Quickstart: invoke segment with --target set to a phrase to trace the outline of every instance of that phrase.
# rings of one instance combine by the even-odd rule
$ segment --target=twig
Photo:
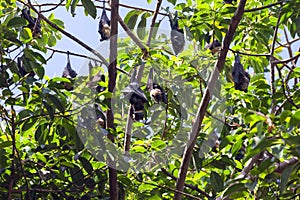
[[[39,17],[52,27],[64,34],[64,35],[68,37],[86,49],[91,52],[95,55],[107,66],[109,66],[109,64],[106,60],[100,53],[96,51],[92,48],[77,38],[61,28],[49,20],[42,14],[36,10],[36,8],[32,5],[30,1],[28,1],[28,5],[33,11],[37,13]],[[26,5],[25,3],[20,0],[17,1],[19,2]]]
[[[273,63],[274,65],[287,63],[298,59],[300,56],[300,54],[299,54],[295,56],[285,60],[279,60],[273,61]]]
[[[255,163],[257,163],[258,160],[263,156],[264,152],[263,150],[262,152],[261,152],[257,154],[253,157],[251,159],[247,166],[244,167],[241,173],[241,174],[244,178],[247,174],[248,176],[248,174],[253,167]]]
[[[216,120],[222,123],[228,127],[230,128],[234,128],[239,127],[237,125],[233,125],[229,124],[225,121],[221,119],[220,119],[217,117],[213,116],[210,112],[206,111],[206,114]]]
[[[190,189],[194,190],[207,197],[207,198],[211,198],[209,194],[202,190],[197,187],[199,186],[195,186],[190,184],[185,183],[185,186],[190,188]],[[165,169],[163,168],[161,168],[162,172],[166,174],[166,175],[170,177],[175,181],[177,181],[177,178],[172,174]]]
[[[156,11],[151,10],[143,8],[142,8],[131,6],[124,4],[119,4],[120,6],[136,10],[139,10],[148,12],[155,13]],[[164,16],[168,16],[168,14],[166,13],[159,12],[157,13]]]
[[[151,39],[155,28],[155,24],[158,13],[162,2],[162,0],[158,0],[157,3],[153,18],[152,19],[152,20],[149,33],[148,39],[146,44],[149,48],[150,47]]]
[[[198,110],[196,115],[194,124],[193,124],[189,142],[186,146],[183,157],[179,172],[179,176],[176,185],[176,190],[183,191],[186,176],[190,161],[197,138],[200,131],[201,125],[209,103],[210,99],[211,92],[218,78],[219,74],[222,70],[224,66],[226,57],[229,49],[230,44],[232,40],[236,29],[241,19],[244,12],[244,8],[247,0],[240,0],[239,5],[232,19],[228,30],[223,42],[222,49],[219,55],[218,60],[215,66],[215,68],[211,76]],[[181,200],[181,195],[175,192],[174,200]]]
[[[288,2],[286,1],[280,1],[275,3],[274,3],[264,6],[258,8],[248,9],[244,11],[247,12],[253,12],[269,8],[275,6],[279,4],[283,4],[284,2]]]
[[[65,0],[61,0],[60,3],[59,3],[52,8],[49,8],[51,9],[41,11],[41,13],[44,12],[49,12],[54,10],[60,6]]]
[[[270,54],[270,68],[271,74],[270,72],[271,86],[271,94],[274,95],[276,91],[275,84],[275,71],[274,67],[275,65],[273,63],[274,59],[273,55],[274,55],[276,39],[277,38],[277,34],[280,23],[281,13],[282,15],[281,9],[280,9],[277,20],[277,22],[274,33],[273,38]],[[275,111],[276,99],[272,99],[272,106],[271,104],[272,113],[276,112]]]
[[[266,57],[271,55],[267,54],[255,54],[249,53],[238,51],[232,49],[228,49],[234,53],[238,53],[242,55],[252,56],[256,57],[260,56],[258,57]]]
[[[75,56],[89,59],[100,63],[103,64],[103,62],[101,60],[88,56],[81,54],[70,52],[69,51],[69,55],[71,55]],[[47,60],[51,57],[53,57],[53,54],[56,52],[66,54],[68,53],[68,51],[64,51],[51,48],[47,47],[45,48],[52,51],[53,51],[53,52],[49,58]],[[130,76],[130,74],[122,69],[121,69],[117,67],[117,70],[121,72],[122,73],[127,74],[125,75]]]

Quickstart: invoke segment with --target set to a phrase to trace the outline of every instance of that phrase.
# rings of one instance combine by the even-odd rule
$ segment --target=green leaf
[[[8,27],[21,27],[26,25],[27,23],[25,19],[20,17],[14,17],[16,18],[12,18],[7,24]]]
[[[79,157],[80,162],[81,162],[83,167],[86,171],[88,174],[92,174],[94,170],[93,169],[92,165],[91,164],[87,159],[83,157]]]
[[[124,19],[124,21],[127,25],[129,29],[133,30],[136,24],[138,17],[142,12],[142,11],[137,10],[133,10],[129,12],[128,12]]]
[[[0,144],[0,148],[3,148],[8,147],[12,145],[12,141],[5,141],[1,143]]]
[[[156,186],[145,183],[142,183],[138,188],[139,191],[142,192],[148,191],[149,192],[153,190],[155,187],[156,189]]]
[[[72,0],[71,7],[71,13],[73,17],[76,15],[75,10],[77,5],[79,1],[80,0]]]
[[[168,2],[174,5],[176,4],[177,0],[167,0]]]
[[[90,16],[91,16],[95,19],[97,15],[97,12],[96,8],[94,4],[91,0],[81,0],[82,3],[84,7]]]
[[[32,37],[32,33],[30,29],[26,27],[24,28],[23,28],[20,34],[20,38],[23,43],[27,43],[31,41],[33,39]]]
[[[221,176],[215,172],[211,172],[210,179],[210,180],[212,187],[215,192],[219,192],[223,190],[223,186],[224,186],[223,180]]]
[[[47,99],[49,99],[53,104],[60,112],[64,113],[65,109],[62,104],[61,102],[57,97],[57,96],[49,94],[46,95]]]
[[[73,168],[68,169],[70,170],[71,177],[73,181],[74,184],[78,186],[82,186],[84,183],[84,176],[82,171],[78,166],[74,165]]]
[[[300,109],[298,109],[292,116],[294,119],[299,120],[300,120]]]

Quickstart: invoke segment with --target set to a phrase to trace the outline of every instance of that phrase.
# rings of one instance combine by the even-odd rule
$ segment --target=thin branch
[[[273,63],[274,59],[275,45],[278,31],[280,23],[281,15],[282,14],[281,9],[280,9],[277,20],[277,22],[274,33],[273,38],[270,54],[270,68],[271,74],[270,72],[271,86],[271,92],[272,96],[274,95],[276,91],[275,84],[275,71],[274,67],[275,65]],[[276,112],[275,111],[276,99],[272,99],[272,106],[271,104],[272,113]]]
[[[217,117],[213,116],[210,112],[206,111],[206,114],[216,120],[222,123],[228,127],[231,128],[236,128],[240,126],[228,124],[225,120],[220,119]]]
[[[177,193],[181,195],[183,195],[192,199],[201,200],[202,200],[202,199],[187,193],[180,191],[179,191],[175,189],[170,188],[166,186],[155,184],[151,182],[144,182],[142,183],[147,184],[158,187],[158,188],[165,189],[171,191],[175,193]]]
[[[156,11],[151,10],[143,8],[142,8],[131,6],[124,4],[120,4],[118,5],[126,8],[134,9],[135,10],[139,10],[147,12],[151,12],[152,13],[156,12]],[[158,12],[157,13],[164,16],[168,16],[168,14],[166,13]]]
[[[66,0],[61,0],[60,3],[59,3],[52,8],[49,8],[51,9],[41,11],[41,13],[44,12],[49,12],[54,10],[60,6],[62,5],[62,3]]]
[[[299,161],[297,157],[294,157],[290,159],[279,163],[277,164],[277,168],[275,170],[276,173],[281,173],[289,166],[293,165],[297,163],[299,163]]]
[[[295,56],[285,60],[279,60],[273,61],[273,63],[274,65],[287,63],[298,59],[300,56],[300,54],[299,54]]]
[[[120,24],[127,33],[130,38],[137,44],[144,54],[148,54],[148,51],[146,47],[132,32],[125,23],[120,16],[118,16],[118,20]]]
[[[196,191],[205,196],[208,198],[211,198],[209,194],[202,190],[197,187],[199,186],[195,186],[190,184],[185,183],[185,186],[191,189]],[[163,168],[161,168],[162,172],[166,174],[166,175],[170,177],[175,181],[177,181],[177,178],[172,174],[165,169]]]
[[[268,54],[255,54],[249,53],[238,51],[232,49],[228,49],[234,53],[238,53],[242,55],[252,56],[257,57],[266,57],[271,55]]]
[[[176,190],[183,191],[186,176],[190,161],[196,141],[197,141],[197,137],[200,131],[202,122],[207,109],[211,94],[219,75],[222,70],[224,66],[229,47],[235,33],[235,31],[243,15],[246,2],[246,0],[240,0],[239,5],[232,19],[228,30],[226,34],[223,42],[222,49],[219,55],[218,60],[213,71],[201,102],[195,118],[195,121],[192,127],[192,131],[190,136],[190,140],[185,149],[182,161],[179,172],[179,176],[176,185]],[[173,200],[181,200],[182,196],[176,192]]]
[[[242,176],[244,177],[248,175],[250,171],[253,167],[255,163],[257,163],[260,158],[264,155],[264,151],[261,152],[257,154],[253,157],[251,159],[248,164],[249,165],[246,165],[243,169],[241,173],[241,177]]]
[[[248,9],[244,11],[247,12],[253,12],[269,8],[275,6],[279,4],[283,4],[284,2],[288,2],[286,1],[280,1],[275,3],[274,3],[264,6],[258,8]]]
[[[154,32],[156,19],[162,2],[162,0],[158,0],[157,3],[153,18],[152,17],[151,27],[150,25],[150,30],[148,38],[146,45],[149,47],[150,47],[151,39]]]
[[[102,64],[104,63],[100,60],[93,57],[87,56],[82,54],[74,53],[73,52],[59,50],[47,47],[45,48],[52,51],[53,51],[53,52],[50,57],[53,57],[53,54],[56,52],[64,54],[67,54],[69,52],[69,55],[71,55],[75,56],[89,59],[100,63]],[[117,67],[117,70],[121,72],[122,73],[127,74],[125,75],[130,76],[130,74],[122,69],[121,69]]]
[[[49,20],[42,14],[36,10],[36,8],[32,5],[30,1],[28,1],[28,5],[27,6],[31,8],[33,11],[37,13],[39,17],[52,27],[62,33],[66,36],[74,41],[86,49],[91,52],[95,55],[107,66],[109,66],[109,64],[106,60],[100,53],[96,51],[92,48],[77,38],[61,28]],[[19,2],[26,5],[25,3],[20,0],[17,1]]]

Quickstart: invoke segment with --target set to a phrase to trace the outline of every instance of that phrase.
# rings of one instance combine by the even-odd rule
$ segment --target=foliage
[[[295,10],[300,10],[300,0],[284,1],[280,4],[273,0],[260,1],[248,0],[246,6],[246,11],[235,33],[225,65],[213,93],[193,154],[186,179],[185,198],[213,199],[219,197],[235,199],[293,199],[300,195],[299,187],[300,125],[300,68],[297,64],[299,52],[292,52],[291,45],[297,45],[300,35],[300,14]],[[44,68],[47,64],[46,54],[62,37],[62,33],[41,19],[42,32],[40,36],[34,36],[26,21],[20,17],[21,9],[14,1],[5,0],[0,5],[0,59],[1,64],[0,75],[1,98],[0,111],[0,199],[109,199],[109,184],[108,165],[103,161],[113,152],[123,152],[126,122],[123,110],[130,105],[121,92],[130,83],[130,78],[123,73],[118,73],[116,91],[113,95],[105,91],[95,95],[95,90],[88,90],[84,84],[88,84],[89,76],[78,77],[75,84],[77,89],[71,92],[64,89],[64,83],[73,83],[69,79],[57,77],[46,77]],[[218,57],[204,47],[214,39],[222,41],[239,2],[225,4],[220,0],[206,0],[188,1],[181,3],[173,0],[169,1],[179,13],[179,27],[185,27],[186,38],[190,41],[190,45],[177,57],[171,52],[169,36],[158,32],[154,34],[147,59],[142,59],[144,52],[129,38],[119,39],[117,60],[119,68],[130,74],[144,62],[145,68],[141,89],[145,90],[150,69],[154,69],[157,81],[163,86],[168,94],[168,104],[155,104],[148,93],[147,120],[151,122],[151,127],[140,122],[133,122],[130,154],[138,161],[132,166],[121,157],[119,164],[126,167],[118,170],[119,197],[125,199],[172,199],[184,148],[187,143],[192,124],[215,63]],[[115,130],[98,129],[96,118],[80,107],[74,107],[75,102],[83,105],[87,95],[105,111],[112,106],[105,100],[112,96],[119,100],[114,104]],[[142,42],[147,43],[149,20],[153,13],[141,10],[129,10],[124,19],[130,30],[135,31]],[[236,51],[240,52],[245,69],[251,73],[251,81],[247,93],[235,90],[230,72]],[[96,130],[109,131],[115,135],[114,144],[98,134],[89,140],[82,140],[83,129],[77,129],[80,120],[97,126]],[[100,2],[87,0],[66,0],[66,10],[74,16],[77,6],[82,5],[87,15],[96,18],[96,5]],[[34,77],[28,73],[24,76],[20,71],[17,59],[22,56],[26,72],[34,72]],[[64,30],[64,22],[51,14],[47,19]],[[105,70],[96,63],[91,72],[92,76],[99,71],[105,74]],[[88,148],[89,142],[93,145],[105,143],[106,149],[95,145],[93,149]],[[280,16],[279,30],[274,40],[274,33]],[[282,53],[285,48],[290,52],[289,57]],[[287,42],[284,33],[291,36]],[[268,5],[272,5],[263,9],[253,10]],[[100,86],[107,87],[107,80]],[[284,60],[292,58],[291,62]]]

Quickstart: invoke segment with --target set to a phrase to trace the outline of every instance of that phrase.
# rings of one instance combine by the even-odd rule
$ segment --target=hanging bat
[[[149,92],[151,97],[154,101],[158,103],[163,102],[164,102],[166,105],[168,101],[167,96],[167,95],[161,86],[156,83],[153,82],[154,70],[152,67],[149,72],[147,84],[147,89]]]
[[[224,3],[228,4],[232,4],[233,0],[224,0]]]
[[[27,71],[24,65],[23,59],[26,58],[23,56],[25,55],[21,56],[17,58],[17,62],[18,70],[21,76],[23,77],[27,75],[28,73],[28,77],[32,77],[36,74],[32,71]]]
[[[221,44],[218,40],[214,40],[212,43],[208,44],[205,48],[210,50],[211,51],[213,55],[218,52],[220,52],[221,48]]]
[[[106,90],[106,87],[105,87],[98,85],[96,88],[97,92],[100,93]],[[98,81],[102,82],[105,82],[105,77],[102,73],[100,76],[100,80]]]
[[[67,64],[63,71],[62,77],[65,78],[72,79],[76,77],[77,75],[76,71],[72,69],[70,61],[69,52],[68,50],[67,55]],[[73,90],[73,85],[70,83],[64,83],[64,85],[65,89],[69,91]]]
[[[174,52],[177,56],[181,51],[182,53],[185,43],[184,34],[183,29],[180,29],[178,23],[178,14],[176,10],[175,15],[173,19],[171,13],[169,13],[169,18],[171,29],[171,41]]]
[[[140,88],[138,84],[139,83],[133,82],[123,90],[126,96],[130,97],[129,100],[130,105],[131,103],[130,110],[130,114],[131,118],[137,121],[142,120],[143,120],[144,116],[144,104],[148,102],[148,101],[144,93]]]
[[[33,18],[30,14],[30,10],[26,9],[23,9],[22,12],[21,17],[22,17],[28,21],[26,22],[30,23],[26,26],[31,29],[33,37],[38,37],[41,33],[41,28],[40,21],[34,17]]]
[[[98,32],[101,36],[101,37],[100,41],[108,40],[110,37],[111,28],[110,25],[110,21],[106,13],[105,4],[105,2],[103,2],[103,9],[102,14],[100,18]]]
[[[250,75],[244,70],[243,66],[240,62],[240,58],[239,54],[236,54],[235,57],[235,62],[232,71],[232,75],[234,83],[235,88],[236,90],[240,90],[246,92],[250,81]]]
[[[99,108],[99,106],[95,104],[95,108],[96,114],[97,123],[99,124],[101,128],[105,128],[106,122],[106,117],[105,113],[100,109],[102,108]]]

